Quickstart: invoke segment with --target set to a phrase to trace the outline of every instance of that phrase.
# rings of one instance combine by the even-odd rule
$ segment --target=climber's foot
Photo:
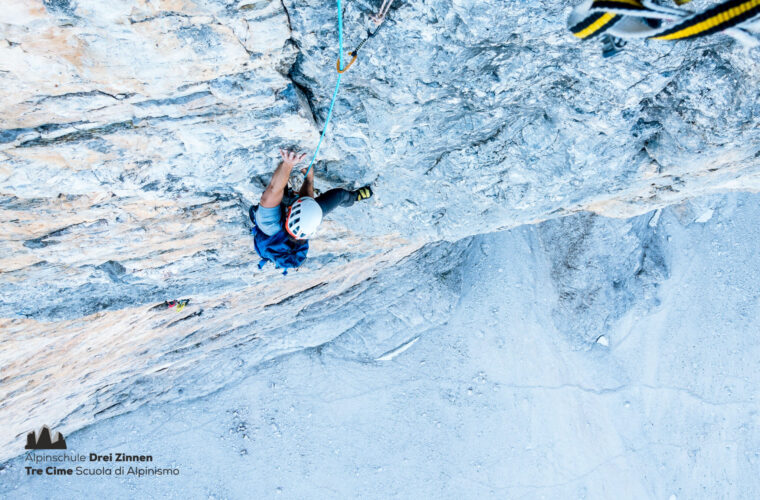
[[[355,201],[361,201],[372,197],[373,193],[370,186],[365,186],[352,192],[355,197]]]

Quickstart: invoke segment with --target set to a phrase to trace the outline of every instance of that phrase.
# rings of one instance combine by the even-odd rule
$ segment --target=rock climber
[[[274,262],[276,267],[285,269],[298,267],[305,259],[308,248],[308,239],[318,227],[324,216],[339,206],[350,207],[356,202],[370,198],[373,194],[370,186],[365,186],[354,191],[338,188],[329,190],[315,198],[314,193],[314,169],[310,169],[297,195],[288,188],[288,183],[292,170],[306,156],[295,152],[280,150],[282,158],[261,198],[258,206],[252,206],[249,212],[249,216],[254,225],[253,231],[255,247],[262,260],[258,267],[263,267],[267,260]]]

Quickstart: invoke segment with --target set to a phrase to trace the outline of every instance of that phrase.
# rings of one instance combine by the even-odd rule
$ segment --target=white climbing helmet
[[[285,225],[286,231],[294,238],[301,240],[306,239],[310,234],[314,232],[321,222],[322,218],[322,210],[319,204],[311,197],[299,197],[288,209]]]

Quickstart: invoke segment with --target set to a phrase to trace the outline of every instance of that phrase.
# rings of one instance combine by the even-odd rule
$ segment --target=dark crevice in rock
[[[139,107],[159,106],[170,105],[182,105],[209,96],[213,96],[212,92],[207,90],[205,91],[200,91],[182,96],[171,98],[160,99],[143,101],[135,103],[134,106]]]
[[[74,98],[82,98],[103,96],[112,98],[116,100],[122,100],[135,94],[113,94],[105,92],[101,90],[92,90],[94,91],[80,92],[73,92],[56,95],[45,96],[37,100],[34,104],[40,104],[47,101],[52,100]]]
[[[264,308],[265,309],[272,307],[283,305],[295,300],[299,297],[303,297],[303,295],[309,292],[315,291],[323,287],[328,283],[322,282],[313,286],[291,295],[276,303],[266,305]]]
[[[133,120],[119,122],[106,125],[85,130],[77,130],[57,137],[51,138],[38,137],[27,141],[22,142],[16,146],[22,148],[81,141],[94,139],[98,136],[112,133],[124,130],[135,128],[135,124]],[[73,126],[74,124],[59,125],[53,124],[53,130],[63,128],[69,126]],[[51,130],[45,131],[41,130],[49,125],[43,125],[33,130],[41,134]]]
[[[12,142],[21,135],[26,132],[32,132],[34,129],[24,128],[18,128],[16,129],[8,129],[0,130],[0,144],[4,144]]]
[[[21,128],[0,130],[0,144],[13,142],[19,137],[27,133],[34,133],[39,135],[48,134],[60,130],[86,124],[86,122],[71,122],[58,124],[56,123],[45,124],[30,128]],[[31,142],[40,138],[35,138],[25,142]]]
[[[286,15],[289,30],[292,34],[292,25],[290,15],[286,5],[285,4],[284,0],[280,0],[280,2]]]
[[[64,227],[60,229],[51,232],[43,236],[33,239],[27,240],[23,243],[25,247],[34,249],[39,248],[43,248],[49,245],[58,243],[54,241],[47,241],[51,238],[68,234],[72,229],[85,224],[85,222]]]
[[[184,13],[173,11],[165,11],[156,16],[147,17],[142,19],[137,19],[130,17],[129,20],[130,24],[138,24],[152,21],[158,19],[170,17],[178,17],[188,19],[192,18],[192,16]]]
[[[53,144],[72,143],[96,139],[102,136],[122,131],[151,126],[164,121],[181,121],[217,117],[239,113],[239,109],[229,109],[231,110],[213,111],[176,117],[166,115],[137,118],[82,130],[78,130],[52,138],[39,137],[22,142],[16,146],[22,148],[51,145]],[[13,129],[0,131],[0,143],[13,141],[24,132],[36,132],[41,134],[67,127],[84,124],[82,121],[72,124],[48,124],[32,129]]]
[[[307,104],[311,117],[315,124],[318,122],[317,117],[317,112],[313,102],[314,94],[308,86],[300,83],[294,75],[294,69],[298,64],[298,59],[289,72],[287,76],[293,84],[294,88],[301,92],[305,99],[305,103]],[[299,53],[298,58],[302,57]]]
[[[202,308],[201,310],[192,313],[184,317],[174,321],[166,325],[166,328],[169,328],[179,323],[195,317],[201,316],[203,312]]]

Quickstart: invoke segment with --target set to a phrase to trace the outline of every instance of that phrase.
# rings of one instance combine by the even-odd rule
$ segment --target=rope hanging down
[[[343,49],[343,33],[342,10],[341,0],[337,0],[338,22],[338,41],[339,45],[338,60],[338,73],[337,80],[328,112],[322,132],[313,156],[307,168],[304,178],[307,177],[316,159],[327,130],[332,114],[335,102],[336,101],[340,85],[342,74],[348,67],[344,68],[341,72]]]
[[[378,26],[373,32],[368,30],[367,35],[353,51],[349,53],[352,57],[349,63],[344,67],[342,58],[343,54],[343,24],[341,0],[337,0],[338,20],[338,40],[339,46],[338,57],[336,67],[338,75],[336,84],[326,118],[324,127],[313,156],[307,168],[304,178],[308,175],[316,159],[327,130],[332,114],[334,106],[339,90],[342,74],[349,69],[356,60],[358,56],[359,51],[369,39],[375,35],[384,23],[387,12],[394,0],[386,0],[376,18],[375,16],[375,21]]]
[[[729,0],[698,13],[658,5],[649,0],[587,0],[573,10],[568,19],[568,28],[576,37],[587,40],[603,33],[625,39],[683,40],[704,36],[719,32],[725,32],[746,44],[750,35],[736,26],[760,17],[760,0]]]

